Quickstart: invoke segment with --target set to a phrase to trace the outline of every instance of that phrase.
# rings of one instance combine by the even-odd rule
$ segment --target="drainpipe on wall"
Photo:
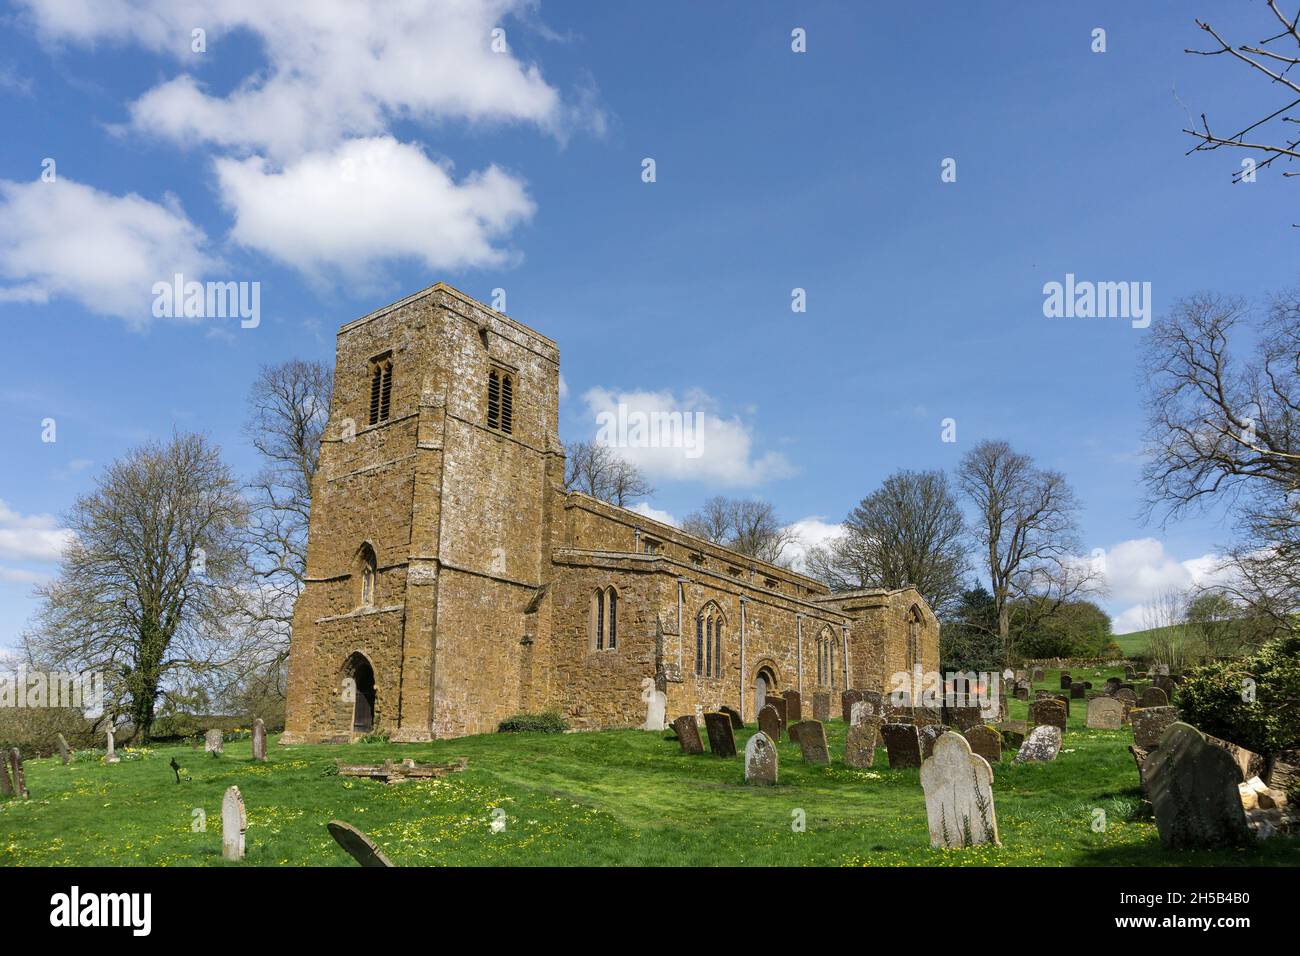
[[[747,684],[746,655],[746,617],[747,605],[749,601],[748,597],[741,595],[739,599],[740,607],[740,711],[742,723],[746,720],[746,700],[748,691]]]
[[[684,589],[689,579],[680,575],[677,579],[678,586],[677,599],[677,621],[678,643],[677,663],[680,674],[683,663],[685,637],[683,631],[683,617]]]
[[[848,626],[844,625],[842,630],[844,665],[844,686],[846,691],[851,688],[850,677],[849,633],[850,633]]]
[[[797,612],[796,617],[797,645],[797,681],[798,685],[797,689],[802,699],[803,693],[803,670],[802,647],[802,623],[803,615]]]

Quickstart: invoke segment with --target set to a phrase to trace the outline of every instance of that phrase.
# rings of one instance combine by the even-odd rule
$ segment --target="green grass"
[[[1121,635],[1113,635],[1112,639],[1119,647],[1123,655],[1127,657],[1140,657],[1149,654],[1149,640],[1152,630],[1143,630]]]
[[[421,745],[373,744],[283,747],[271,743],[269,763],[252,763],[248,741],[230,743],[217,759],[187,747],[162,747],[110,767],[88,760],[65,767],[55,758],[26,763],[31,800],[0,803],[0,865],[221,865],[219,804],[227,786],[239,785],[248,811],[247,865],[353,865],[324,829],[328,820],[341,817],[369,834],[398,865],[1271,865],[1300,862],[1300,842],[1290,838],[1243,850],[1173,853],[1161,851],[1153,822],[1137,818],[1141,802],[1128,732],[1085,731],[1083,705],[1075,701],[1063,752],[1055,763],[1012,766],[1010,752],[995,769],[995,803],[1003,847],[941,852],[929,849],[924,801],[916,770],[890,770],[882,748],[872,771],[852,770],[841,763],[845,724],[835,719],[827,727],[837,762],[829,768],[804,765],[793,744],[780,743],[780,785],[771,789],[744,786],[742,758],[688,757],[661,734],[632,731],[567,734],[486,735]],[[443,761],[468,756],[468,770],[439,780],[390,785],[328,774],[336,759],[377,763],[387,756]],[[206,810],[207,832],[191,832],[193,808]],[[173,755],[193,780],[177,784],[168,765]],[[1091,830],[1094,807],[1107,813],[1105,832]],[[492,832],[493,809],[506,813],[506,829]],[[806,816],[806,832],[792,831],[795,810]],[[1077,673],[1073,676],[1100,683],[1111,672]],[[1012,718],[1023,719],[1028,705],[1012,701]],[[1050,671],[1042,686],[1057,687],[1058,672]],[[753,727],[737,734],[742,748]]]

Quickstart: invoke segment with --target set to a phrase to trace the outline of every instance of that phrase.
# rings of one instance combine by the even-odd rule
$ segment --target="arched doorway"
[[[356,652],[351,655],[345,668],[345,688],[350,680],[353,699],[351,732],[361,734],[370,733],[374,728],[375,698],[375,679],[372,666],[369,661],[363,654]]]
[[[755,681],[754,699],[755,703],[754,713],[757,715],[766,702],[768,694],[776,691],[776,680],[770,668],[763,667],[759,671]]]

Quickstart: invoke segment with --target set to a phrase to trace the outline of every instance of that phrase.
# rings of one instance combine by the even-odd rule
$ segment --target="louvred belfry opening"
[[[500,428],[501,395],[500,377],[497,371],[493,370],[489,373],[488,386],[487,422],[488,428],[495,429]]]
[[[513,415],[513,386],[511,377],[503,374],[501,385],[501,430],[507,433],[512,433]]]

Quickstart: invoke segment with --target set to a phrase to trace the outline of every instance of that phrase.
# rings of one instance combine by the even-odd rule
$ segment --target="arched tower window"
[[[357,557],[357,573],[359,577],[359,584],[358,607],[373,607],[375,599],[375,593],[377,562],[375,552],[370,543],[366,541],[359,550]]]
[[[487,399],[487,428],[509,434],[513,434],[513,419],[514,375],[503,369],[494,368],[489,371]]]
[[[725,618],[717,604],[710,601],[698,612],[696,620],[696,651],[695,672],[697,676],[716,678],[720,677],[722,672],[722,646]]]
[[[372,426],[388,420],[390,416],[392,384],[392,358],[372,360],[371,367],[370,394],[368,422]]]
[[[589,625],[589,649],[594,650],[614,650],[617,646],[618,594],[613,585],[606,588],[597,588],[592,592],[591,599]]]

